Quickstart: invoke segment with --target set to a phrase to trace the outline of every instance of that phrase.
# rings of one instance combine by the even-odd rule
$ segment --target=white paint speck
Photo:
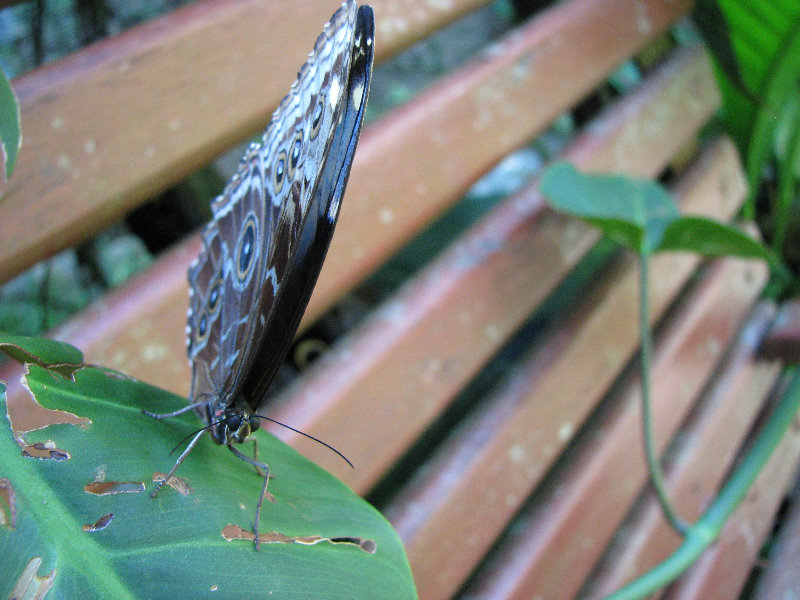
[[[166,346],[162,344],[149,344],[144,346],[142,353],[143,358],[148,362],[159,362],[165,358],[167,354]]]
[[[640,2],[635,3],[635,15],[637,28],[642,36],[650,36],[653,28],[648,15],[646,6]]]
[[[508,451],[508,456],[512,463],[518,463],[522,462],[525,458],[526,454],[524,448],[521,444],[514,444]]]
[[[77,178],[80,174],[80,170],[75,166],[73,162],[69,156],[65,154],[60,154],[56,159],[56,163],[59,169],[67,173],[73,177],[73,178]]]
[[[451,11],[453,4],[451,0],[427,0],[426,4],[427,4],[429,8],[439,11],[446,12]]]
[[[391,224],[394,219],[394,215],[393,211],[389,208],[382,208],[379,213],[379,218],[382,224],[387,225]]]
[[[113,355],[111,361],[113,365],[125,365],[128,361],[128,354],[123,350],[117,350]]]

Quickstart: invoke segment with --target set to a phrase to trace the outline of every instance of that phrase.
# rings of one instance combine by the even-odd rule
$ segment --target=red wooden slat
[[[424,597],[457,586],[490,546],[607,389],[635,350],[638,339],[635,325],[626,325],[635,321],[637,271],[629,265],[604,276],[605,286],[595,291],[583,307],[574,307],[574,316],[554,334],[515,379],[499,392],[494,407],[486,409],[438,454],[427,476],[415,482],[385,510],[405,542],[417,583]],[[720,173],[738,166],[732,153],[719,152],[694,173],[682,191],[687,211],[716,213],[728,200],[719,190]],[[654,262],[652,308],[654,318],[664,310],[697,264],[696,257],[663,255]],[[552,574],[553,587],[524,588],[527,593],[553,599],[570,589],[565,578],[571,582],[573,592],[582,579],[573,580],[555,563],[547,563],[542,554],[553,557],[566,556],[562,549],[544,545],[534,552],[530,546],[513,555],[521,557],[516,564],[537,560],[542,564],[529,564],[525,568]],[[483,597],[488,597],[522,584],[518,573],[501,573]],[[469,543],[461,543],[457,537],[469,531]],[[677,361],[670,368],[686,367]],[[580,507],[586,512],[589,501]],[[736,195],[741,201],[742,187]]]
[[[431,217],[442,210],[495,161],[533,135],[590,88],[608,70],[646,38],[625,22],[632,18],[626,2],[615,0],[583,0],[562,4],[496,46],[486,57],[460,70],[402,110],[368,128],[360,143],[337,231],[306,315],[306,322],[321,314],[336,298],[387,257]],[[145,274],[55,335],[69,342],[77,330],[81,348],[92,362],[105,364],[181,394],[189,392],[183,328],[187,303],[186,269],[197,249],[196,239],[167,260],[154,281]],[[674,62],[642,90],[651,106],[628,105],[626,110],[650,112],[623,126],[625,119],[615,122],[616,131],[598,131],[586,137],[584,152],[592,153],[597,166],[641,174],[654,174],[682,142],[716,107],[719,97],[707,61],[695,51]],[[616,32],[601,48],[559,43],[563,39],[588,37],[604,22]],[[681,2],[653,8],[652,35],[681,13]],[[603,155],[590,147],[610,135],[615,135],[615,149]],[[135,302],[140,293],[147,298],[162,295],[161,304]],[[463,123],[481,123],[491,115],[490,124],[476,130]],[[568,64],[582,64],[580,71],[566,68]],[[101,310],[111,314],[99,321]],[[174,269],[171,281],[165,269]]]
[[[452,246],[386,304],[374,311],[366,323],[331,351],[305,377],[280,396],[277,418],[336,443],[358,466],[357,470],[341,469],[310,444],[283,433],[276,433],[336,472],[359,492],[369,488],[542,300],[597,239],[596,232],[575,221],[543,211],[536,182],[502,204]],[[619,146],[630,155],[618,158],[634,175],[653,175],[669,160],[669,152],[693,133],[706,116],[694,109],[684,114],[684,107],[710,101],[708,95],[694,96],[694,92],[714,88],[703,56],[690,53],[682,55],[660,77],[598,120],[566,153],[567,158],[575,157],[581,167],[594,168],[594,160],[607,165],[607,155],[617,155]],[[707,192],[713,207],[711,213],[732,215],[744,185],[734,159],[721,167]],[[660,111],[661,145],[649,136],[625,135],[643,130],[655,111]],[[682,98],[665,91],[676,84],[685,85]],[[735,152],[729,144],[723,144],[718,151],[733,159]],[[721,195],[713,186],[727,186],[730,195]],[[630,141],[637,138],[642,145],[637,148]],[[587,144],[594,152],[584,151]]]
[[[752,566],[757,559],[764,539],[769,535],[773,517],[788,486],[795,480],[800,464],[800,428],[790,426],[743,501],[730,518],[717,542],[706,551],[682,578],[668,590],[663,600],[737,600]],[[792,566],[796,572],[797,563]]]
[[[473,598],[528,598],[569,599],[573,597],[646,480],[646,469],[642,452],[638,382],[629,383],[596,424],[596,428],[580,441],[568,464],[559,472],[557,484],[547,487],[534,503],[526,507],[465,594]],[[654,356],[652,385],[654,408],[654,427],[659,448],[664,446],[694,402],[706,380],[712,374],[721,348],[725,348],[766,280],[766,267],[755,268],[742,262],[727,261],[710,270],[700,284],[683,298],[681,309],[669,323]],[[576,426],[567,407],[583,398],[584,387],[578,382],[562,380],[564,388],[557,399],[550,400],[561,421]],[[532,413],[526,422],[530,436],[547,445],[559,432],[558,423],[549,418],[545,421],[546,433],[542,434],[542,419]],[[541,458],[526,452],[523,462],[537,466]],[[609,350],[596,344],[593,351],[605,354]],[[420,588],[419,576],[415,570],[415,580]]]
[[[32,264],[82,240],[117,219],[137,205],[214,159],[219,153],[263,128],[308,54],[321,28],[341,1],[295,2],[291,0],[211,0],[193,4],[99,42],[12,81],[20,100],[24,141],[14,174],[0,204],[0,281],[4,281]],[[480,0],[455,0],[444,5],[420,5],[414,0],[378,0],[375,4],[378,36],[376,51],[381,58],[480,4]]]
[[[739,337],[733,355],[726,360],[724,367],[715,377],[712,388],[706,393],[700,408],[680,434],[680,447],[675,455],[670,457],[667,468],[670,493],[681,516],[690,523],[698,518],[716,493],[752,423],[779,374],[779,365],[774,362],[755,362],[753,355],[768,323],[774,317],[774,306],[765,303],[760,306]],[[580,598],[589,600],[602,598],[666,558],[679,545],[678,537],[667,523],[653,494],[649,493],[626,520],[613,543],[606,551],[604,558]]]
[[[461,196],[472,183],[509,152],[527,142],[602,81],[610,71],[686,11],[691,3],[682,1],[647,0],[639,2],[637,11],[631,11],[629,0],[576,0],[560,3],[490,47],[481,58],[464,67],[408,105],[375,124],[375,135],[365,135],[356,156],[340,223],[316,291],[321,303],[309,306],[310,319],[372,271],[435,216]],[[696,80],[700,88],[688,95],[697,102],[680,107],[691,122],[705,113],[708,103],[714,104],[718,95],[715,86],[705,86],[703,80]],[[702,100],[697,92],[711,95]]]
[[[597,236],[571,221],[549,217],[539,224],[540,200],[533,186],[510,200],[439,260],[401,295],[330,356],[292,391],[292,410],[283,416],[287,421],[327,440],[353,439],[341,449],[361,466],[354,472],[341,474],[361,492],[373,484],[433,416],[573,265]],[[708,62],[699,49],[681,52],[648,82],[588,129],[567,154],[584,167],[607,166],[609,156],[632,174],[645,176],[657,173],[675,151],[713,111],[718,100]],[[60,338],[69,340],[80,335],[89,361],[111,366],[185,393],[186,379],[173,374],[187,369],[182,329],[160,303],[166,297],[175,303],[182,323],[186,304],[169,284],[170,275],[192,252],[170,257],[156,267],[157,279],[143,274],[133,285],[143,285],[136,294],[130,287],[121,288],[85,317],[73,322]],[[364,427],[352,417],[368,410],[383,415]],[[733,172],[722,172],[720,182],[736,190],[742,180]],[[317,448],[302,447],[328,466],[330,456],[316,454]],[[392,433],[381,434],[375,424],[385,422]],[[25,398],[9,390],[10,405]],[[19,376],[8,376],[6,380],[15,383]],[[408,375],[421,372],[421,379]],[[465,324],[462,314],[472,319]]]

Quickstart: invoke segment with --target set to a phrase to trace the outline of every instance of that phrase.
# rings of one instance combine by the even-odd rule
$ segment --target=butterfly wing
[[[279,228],[275,243],[275,250],[289,248],[290,252],[281,252],[275,264],[285,260],[281,288],[269,314],[264,337],[259,340],[259,350],[253,353],[253,362],[242,388],[242,395],[249,399],[251,409],[256,410],[263,398],[294,337],[315,285],[333,234],[361,129],[369,91],[373,59],[374,22],[371,7],[363,6],[358,9],[348,66],[340,66],[348,74],[344,81],[343,92],[335,110],[326,113],[323,127],[327,126],[329,117],[331,132],[325,154],[316,165],[307,163],[305,186],[308,194],[307,203],[303,210],[297,212],[291,228]]]
[[[265,393],[295,333],[317,277],[333,231],[361,125],[368,92],[372,61],[373,22],[371,8],[356,6],[353,0],[340,7],[325,28],[291,90],[276,110],[260,144],[251,146],[223,194],[212,203],[213,219],[203,233],[204,247],[189,273],[191,293],[187,328],[189,355],[192,366],[192,401],[201,417],[208,418],[202,405],[212,398],[254,409]]]

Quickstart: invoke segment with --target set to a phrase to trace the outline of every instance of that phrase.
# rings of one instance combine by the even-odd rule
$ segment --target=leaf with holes
[[[252,522],[263,479],[248,465],[205,436],[181,468],[179,480],[152,500],[154,472],[167,470],[174,460],[171,447],[202,424],[191,414],[160,422],[140,414],[142,409],[163,412],[185,405],[185,399],[108,370],[86,365],[74,372],[74,381],[45,367],[56,358],[75,360],[75,350],[66,346],[45,358],[32,352],[38,341],[15,340],[33,358],[26,366],[25,384],[40,405],[79,416],[77,424],[63,423],[29,431],[18,430],[15,419],[22,409],[18,400],[7,410],[4,389],[0,397],[0,411],[9,417],[0,431],[0,479],[3,483],[3,514],[15,516],[0,523],[0,561],[5,575],[0,580],[0,597],[9,597],[16,586],[41,580],[51,585],[47,598],[103,597],[126,598],[198,598],[218,590],[220,597],[337,598],[416,598],[410,569],[399,538],[385,519],[338,480],[266,432],[258,431],[259,456],[269,464],[274,475],[269,487],[272,497],[263,510],[261,551],[253,551]],[[49,459],[35,458],[22,448],[50,450]],[[0,334],[0,345],[14,338]]]

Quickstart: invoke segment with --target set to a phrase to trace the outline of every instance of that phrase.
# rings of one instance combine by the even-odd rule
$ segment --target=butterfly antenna
[[[272,422],[312,440],[324,446],[332,451],[342,458],[351,468],[355,468],[350,460],[334,447],[323,441],[313,436],[267,416],[254,414],[249,416],[255,417]]]

